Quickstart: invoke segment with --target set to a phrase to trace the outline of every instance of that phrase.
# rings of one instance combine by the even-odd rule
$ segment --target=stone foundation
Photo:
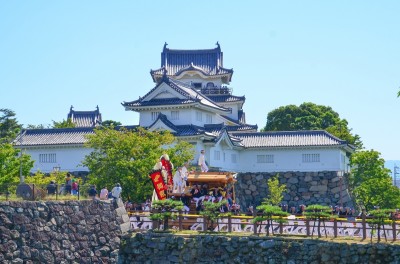
[[[269,263],[273,264],[284,263],[292,264],[303,263],[313,264],[330,263],[346,263],[350,264],[371,263],[400,263],[400,246],[391,244],[353,244],[329,242],[314,239],[295,239],[262,237],[252,236],[248,237],[212,235],[183,236],[153,233],[138,233],[133,237],[126,240],[126,244],[121,248],[120,263],[210,263]]]
[[[258,206],[268,194],[268,189],[267,180],[279,173],[279,182],[286,185],[286,191],[282,203],[287,204],[289,208],[293,206],[297,208],[300,204],[311,205],[309,204],[332,205],[340,205],[352,207],[355,206],[348,193],[346,177],[341,177],[337,176],[337,172],[331,171],[323,172],[292,172],[270,173],[240,173],[237,177],[237,182],[235,185],[236,197],[243,211],[249,206]]]
[[[86,200],[87,201],[60,201],[32,202],[26,201],[20,202],[12,201],[0,203],[0,263],[117,263],[121,240],[121,236],[129,231],[130,226],[129,219],[122,202],[115,203]]]

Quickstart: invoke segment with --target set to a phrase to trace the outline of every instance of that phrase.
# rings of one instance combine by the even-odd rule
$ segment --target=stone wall
[[[279,182],[286,185],[287,190],[284,194],[282,203],[287,204],[289,208],[293,206],[297,207],[302,204],[308,205],[312,204],[329,205],[340,205],[353,207],[354,205],[348,193],[346,177],[339,177],[335,171],[326,171],[324,172],[292,172],[270,173],[240,173],[237,177],[237,182],[235,185],[236,197],[243,210],[249,206],[257,206],[261,204],[263,198],[267,197],[268,191],[267,179],[279,174]]]
[[[309,239],[296,239],[261,237],[252,236],[248,237],[215,235],[181,236],[167,234],[147,233],[138,233],[133,237],[129,239],[120,251],[120,263],[219,263],[286,263],[290,264],[303,263],[315,264],[326,263],[352,263],[356,264],[363,263],[400,263],[400,246],[391,244],[358,244],[338,243]]]
[[[13,201],[5,202],[0,202],[0,263],[117,263],[121,239],[122,235],[128,231],[130,227],[129,219],[122,202],[114,203],[99,201],[84,200],[86,201],[57,201],[35,202],[24,201],[20,202]]]

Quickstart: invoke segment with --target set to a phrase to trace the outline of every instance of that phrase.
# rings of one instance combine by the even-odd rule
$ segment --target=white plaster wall
[[[231,149],[227,146],[224,144],[220,144],[216,146],[211,148],[210,148],[209,152],[208,161],[210,165],[211,166],[215,167],[220,168],[223,170],[230,171],[238,171],[238,170],[240,166],[239,161],[240,163],[240,154],[237,150]],[[217,160],[215,155],[215,151],[219,151],[219,160]],[[235,164],[232,160],[232,154],[236,155],[236,162]]]
[[[145,111],[140,112],[139,124],[146,127],[150,126],[156,120],[152,120],[152,112],[160,112],[165,115],[166,115],[169,121],[171,122],[175,125],[185,125],[193,123],[195,119],[195,113],[194,116],[194,120],[193,117],[193,112],[196,112],[191,109],[186,109],[179,108],[175,109],[161,110]],[[177,120],[172,120],[171,115],[171,111],[179,111],[179,119]]]
[[[286,150],[282,149],[272,150],[255,150],[249,149],[240,151],[240,167],[238,168],[238,172],[264,172],[287,171],[333,171],[344,170],[348,161],[342,161],[341,156],[344,152],[338,149],[322,148],[316,148],[314,149],[298,149]],[[320,154],[320,162],[316,162],[302,163],[302,154]],[[257,163],[257,155],[266,155],[268,154],[274,155],[274,163]]]
[[[31,171],[33,174],[39,170],[45,173],[52,172],[54,169],[54,167],[60,167],[60,171],[88,171],[88,167],[78,166],[84,159],[84,157],[92,152],[92,149],[81,147],[64,147],[57,148],[53,148],[33,149],[23,149],[23,152],[30,155],[33,161],[35,161],[33,169]],[[39,163],[39,154],[51,154],[56,153],[56,163]]]

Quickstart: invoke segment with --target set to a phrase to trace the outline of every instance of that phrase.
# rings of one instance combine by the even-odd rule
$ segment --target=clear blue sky
[[[0,108],[8,108],[16,112],[18,121],[23,124],[47,124],[65,119],[71,105],[78,111],[93,110],[98,105],[105,121],[109,119],[119,121],[126,125],[138,124],[138,113],[125,111],[120,102],[134,100],[148,92],[154,86],[149,71],[160,67],[160,55],[165,40],[172,49],[202,49],[213,48],[218,40],[224,53],[224,67],[235,69],[231,86],[235,95],[246,96],[245,110],[248,123],[264,127],[267,113],[280,106],[309,102],[330,106],[343,118],[347,119],[354,133],[360,134],[366,148],[378,150],[386,160],[400,159],[399,119],[400,99],[396,97],[400,84],[400,1],[175,1],[0,1]]]

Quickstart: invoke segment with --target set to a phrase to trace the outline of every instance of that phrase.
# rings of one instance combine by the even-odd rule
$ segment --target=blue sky
[[[280,106],[309,102],[330,106],[343,118],[347,119],[353,132],[360,135],[366,149],[377,149],[386,160],[400,159],[399,121],[400,99],[396,97],[400,84],[400,15],[400,1],[142,1],[0,1],[0,108],[8,108],[16,112],[18,121],[23,124],[47,124],[65,119],[71,105],[77,110],[94,110],[98,104],[104,120],[111,119],[127,125],[138,124],[139,114],[125,111],[120,102],[134,100],[148,92],[154,86],[149,71],[160,67],[160,54],[165,41],[170,49],[204,49],[213,48],[218,40],[224,53],[224,67],[235,69],[231,85],[234,95],[246,96],[245,110],[248,123],[264,127],[268,112]]]

